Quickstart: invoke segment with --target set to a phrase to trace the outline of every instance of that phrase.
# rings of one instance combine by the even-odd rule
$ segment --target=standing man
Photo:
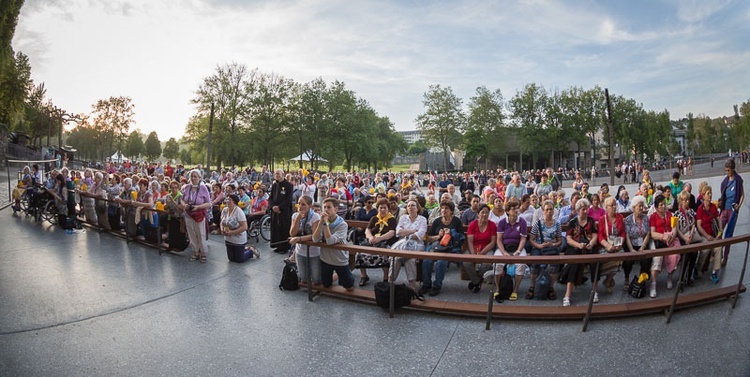
[[[719,200],[720,220],[724,231],[723,238],[727,238],[732,237],[737,220],[738,213],[744,201],[744,195],[743,180],[736,171],[736,165],[734,159],[730,158],[724,163],[726,175],[721,183],[720,188],[721,195]],[[725,245],[723,255],[722,266],[726,266],[727,261],[731,245]]]
[[[277,169],[274,173],[274,181],[271,189],[270,204],[272,210],[271,217],[271,246],[276,253],[287,253],[289,249],[289,245],[286,241],[288,237],[291,224],[291,219],[292,209],[291,211],[292,196],[294,188],[290,182],[286,180],[282,169]]]

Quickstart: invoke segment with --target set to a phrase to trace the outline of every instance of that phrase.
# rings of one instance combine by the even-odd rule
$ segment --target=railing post
[[[746,250],[742,269],[740,275],[739,281],[734,295],[732,298],[732,309],[734,309],[739,298],[739,294],[742,286],[746,269],[748,257],[748,253],[750,250],[750,241],[746,241]]]
[[[493,308],[494,292],[492,289],[489,293],[489,300],[487,313],[486,320],[486,325],[485,330],[490,330],[491,328],[492,314]],[[492,277],[494,283],[495,281],[495,268],[494,263],[492,267],[493,272]],[[495,284],[495,290],[499,291],[499,287]]]
[[[681,279],[683,275],[687,276],[686,273],[689,274],[689,272],[685,272],[687,257],[688,253],[682,253],[681,256],[680,277],[678,280],[676,287],[674,287],[675,290],[672,303],[667,313],[666,323],[668,324],[671,322],[671,318],[673,314],[678,298],[681,289],[683,289],[684,279]]]
[[[587,332],[587,327],[590,317],[592,311],[593,303],[594,296],[596,292],[594,288],[595,284],[594,278],[599,276],[599,267],[601,263],[596,263],[595,268],[594,276],[592,276],[592,288],[590,294],[588,306],[586,314],[583,323],[582,332]]]

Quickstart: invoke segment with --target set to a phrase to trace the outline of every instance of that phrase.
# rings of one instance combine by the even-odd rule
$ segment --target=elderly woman
[[[212,207],[211,197],[208,188],[203,184],[201,171],[197,169],[193,169],[188,174],[189,184],[185,185],[182,192],[182,203],[177,206],[185,212],[186,229],[193,249],[193,253],[189,259],[191,261],[199,260],[206,264],[208,247],[206,242],[207,238],[207,213]]]
[[[97,216],[95,206],[95,198],[89,194],[91,194],[90,190],[94,183],[93,171],[87,167],[84,172],[84,178],[80,182],[79,190],[75,190],[80,196],[86,223],[97,224]]]
[[[559,249],[562,244],[562,237],[561,226],[554,216],[554,205],[553,201],[547,200],[542,205],[543,217],[532,224],[529,240],[532,246],[531,253],[532,256],[545,255],[559,255]],[[534,296],[534,292],[536,284],[536,279],[539,274],[542,266],[536,263],[531,266],[530,286],[525,299],[532,299]],[[560,264],[551,264],[546,267],[550,275],[550,282],[556,282],[560,269]],[[548,299],[553,300],[557,298],[553,284],[550,284],[549,290],[547,295]]]
[[[677,198],[678,202],[678,209],[674,214],[678,219],[677,234],[683,245],[687,245],[706,241],[698,231],[697,228],[696,213],[690,206],[690,193],[687,191],[681,191]],[[698,252],[685,253],[682,258],[687,258],[685,262],[685,268],[681,270],[679,280],[689,287],[693,286],[692,272],[695,266]]]
[[[629,193],[624,187],[620,190],[618,190],[616,205],[617,205],[616,210],[617,213],[626,213],[630,212],[630,204]]]
[[[224,237],[227,255],[228,259],[233,262],[242,263],[254,257],[254,248],[246,249],[247,237],[246,231],[248,226],[244,212],[238,207],[239,197],[235,194],[229,194],[225,200],[225,207],[221,212],[220,229],[221,233]]]
[[[606,214],[599,219],[598,224],[598,240],[600,247],[600,253],[617,253],[622,251],[625,245],[624,240],[626,234],[624,220],[622,214],[616,212],[616,200],[613,198],[608,198],[605,202],[605,208]],[[615,284],[614,277],[619,268],[621,263],[619,261],[600,263],[597,269],[594,265],[592,271],[592,283],[595,292],[597,291],[599,277],[603,275],[606,277],[603,283],[606,289],[607,293],[613,293]],[[600,271],[598,275],[593,274],[596,270]],[[595,298],[599,294],[595,293]]]
[[[14,213],[20,211],[21,211],[21,197],[25,191],[33,186],[32,181],[32,177],[29,166],[24,166],[22,173],[22,176],[17,185],[12,192],[12,197],[14,201],[14,205],[12,207]]]
[[[696,215],[698,232],[708,241],[712,241],[721,238],[721,227],[713,224],[720,225],[718,207],[711,202],[712,196],[712,188],[708,186],[703,189],[702,194],[703,201],[699,207]],[[717,247],[713,249],[701,251],[694,273],[694,278],[699,278],[702,273],[703,267],[707,260],[710,251],[713,262],[712,266],[711,279],[714,283],[718,283],[719,279],[719,272],[721,268],[722,255],[721,254],[722,247]]]
[[[428,247],[427,252],[431,251],[443,239],[446,234],[450,234],[451,240],[448,244],[446,252],[454,252],[452,245],[456,238],[460,239],[464,237],[464,229],[463,225],[458,217],[454,216],[455,206],[451,201],[442,201],[440,204],[440,212],[441,216],[433,221],[425,240],[431,243]],[[425,259],[422,263],[422,269],[423,275],[422,286],[419,291],[420,294],[429,293],[430,296],[435,296],[439,294],[442,287],[443,280],[445,276],[449,262],[444,260],[433,260]],[[435,267],[435,278],[433,282],[432,277],[433,267]]]
[[[485,203],[478,208],[478,218],[469,224],[467,232],[467,243],[468,249],[466,253],[472,255],[485,255],[494,250],[497,238],[497,224],[489,220],[490,209]],[[468,285],[469,290],[478,293],[481,289],[484,273],[493,267],[491,264],[481,264],[478,271],[475,263],[463,262],[462,267],[470,281]]]
[[[137,198],[138,193],[133,186],[132,182],[132,178],[127,177],[122,180],[122,189],[119,196],[114,200],[120,207],[126,233],[131,236],[136,236],[136,222],[134,216],[135,212],[135,208],[133,208],[132,204]],[[117,219],[118,223],[119,219]]]
[[[109,224],[107,204],[106,200],[107,198],[107,185],[101,172],[96,172],[94,175],[94,182],[88,189],[88,193],[95,199],[95,209],[97,222],[100,227],[106,230],[110,230],[111,228]]]
[[[505,207],[507,218],[500,221],[497,228],[497,249],[493,255],[512,256],[526,256],[525,246],[528,233],[528,226],[525,220],[519,216],[520,202],[513,197],[507,200]],[[509,300],[514,301],[518,298],[518,291],[520,283],[525,273],[526,264],[516,264],[514,289],[510,296]],[[497,288],[494,296],[497,301],[500,301],[499,290],[504,264],[500,263],[495,266],[495,283]]]
[[[211,232],[213,234],[219,234],[219,230],[218,230],[220,218],[221,205],[224,201],[225,197],[224,191],[219,183],[212,183],[212,190],[210,194],[211,207],[210,209],[212,217],[210,226],[214,228]]]
[[[311,284],[315,285],[321,285],[320,247],[303,245],[300,242],[312,240],[312,234],[319,224],[321,215],[310,209],[313,203],[313,197],[308,195],[303,195],[298,199],[297,206],[297,211],[292,216],[292,223],[289,234],[290,236],[290,243],[293,252],[292,256],[298,265],[298,274],[301,282],[307,282],[307,278],[308,268],[310,271]]]
[[[387,248],[395,242],[397,220],[390,211],[389,200],[385,199],[379,199],[376,205],[378,211],[377,215],[371,218],[369,223],[365,230],[365,236],[366,240],[361,243],[364,246],[369,246]],[[367,273],[367,269],[372,268],[381,268],[383,271],[383,280],[387,282],[387,276],[390,265],[389,258],[379,255],[374,254],[358,253],[356,259],[355,267],[360,268],[361,278],[358,286],[363,286],[367,284],[370,279]]]
[[[421,211],[421,207],[417,200],[411,199],[406,202],[407,213],[399,218],[396,233],[400,240],[391,246],[395,249],[422,250],[424,249],[423,239],[427,231],[427,224],[426,217],[420,215]],[[407,280],[411,288],[416,290],[416,282],[417,276],[416,261],[412,258],[399,257],[397,258],[392,257],[390,260],[391,269],[389,273],[389,281],[396,282],[402,265],[406,267]]]
[[[726,175],[720,186],[721,195],[719,201],[720,218],[725,238],[732,237],[736,224],[739,211],[744,201],[744,195],[743,180],[740,175],[735,171],[736,167],[734,159],[729,159],[724,163]],[[726,266],[731,244],[724,247],[722,266]]]
[[[579,199],[575,205],[575,210],[577,215],[569,224],[567,230],[567,247],[565,253],[567,255],[572,255],[589,254],[595,249],[598,240],[596,227],[595,223],[588,218],[588,210],[590,206],[590,202],[586,199]],[[562,274],[562,278],[566,285],[566,292],[563,301],[563,306],[571,306],[570,297],[575,285],[580,285],[583,280],[583,265],[579,264],[568,264]],[[595,293],[594,301],[598,301],[598,297]]]
[[[120,197],[122,190],[121,177],[117,174],[110,174],[109,183],[106,187],[106,192],[109,199],[107,211],[108,222],[112,230],[119,230],[122,228],[120,214],[120,204],[115,199]]]
[[[625,252],[644,252],[648,247],[649,242],[651,238],[650,233],[650,229],[649,218],[646,213],[646,197],[639,195],[631,199],[631,206],[632,214],[625,218],[624,223],[626,235],[625,240]],[[625,280],[623,290],[627,291],[630,281],[630,275],[635,261],[623,261],[623,268]],[[640,273],[650,273],[651,258],[641,259],[640,266]]]
[[[677,233],[677,228],[672,226],[672,215],[667,209],[664,195],[657,195],[654,199],[655,212],[650,216],[649,221],[651,229],[651,236],[654,241],[656,248],[679,247],[680,243]],[[657,295],[657,277],[662,268],[662,262],[666,265],[668,275],[667,280],[667,289],[672,289],[673,286],[672,275],[678,264],[680,256],[676,254],[654,257],[651,266],[651,280],[649,296],[654,299]]]

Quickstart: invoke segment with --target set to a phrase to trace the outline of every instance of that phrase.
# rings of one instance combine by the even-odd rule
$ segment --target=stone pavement
[[[67,236],[62,230],[14,215],[7,209],[0,211],[0,363],[0,376],[208,376],[348,375],[377,376],[409,375],[413,376],[562,375],[685,375],[750,376],[750,307],[747,294],[742,295],[734,311],[726,301],[677,312],[669,325],[661,315],[591,321],[587,332],[581,332],[581,321],[521,321],[495,320],[491,330],[485,331],[483,318],[439,315],[403,310],[392,319],[379,307],[322,296],[308,303],[306,291],[282,292],[277,288],[284,256],[270,252],[266,244],[259,245],[263,257],[243,264],[228,263],[221,239],[212,235],[208,263],[188,262],[188,253],[160,255],[155,250],[92,230]],[[440,298],[486,301],[486,295],[472,297],[452,266]],[[735,246],[721,284],[732,284],[738,279],[746,245]],[[736,234],[746,234],[750,228],[750,208],[743,208]],[[602,296],[602,303],[626,299],[621,291]],[[587,285],[577,290],[574,304],[582,305]],[[721,177],[708,179],[716,192]],[[711,284],[706,278],[695,289]],[[373,270],[373,282],[381,276]]]

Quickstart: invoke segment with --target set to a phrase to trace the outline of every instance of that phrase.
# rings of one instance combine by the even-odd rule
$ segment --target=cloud
[[[678,0],[673,2],[677,8],[677,16],[681,21],[690,22],[700,22],[705,20],[717,13],[730,4],[731,0]]]

